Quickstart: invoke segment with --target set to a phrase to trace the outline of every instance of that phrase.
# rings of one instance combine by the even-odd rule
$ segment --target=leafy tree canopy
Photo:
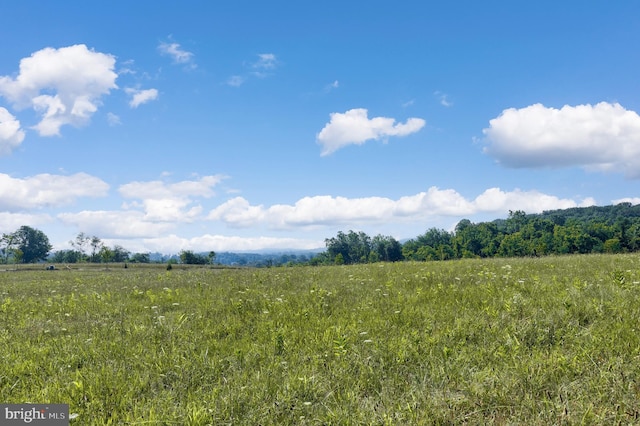
[[[2,240],[2,249],[4,253],[4,260],[7,261],[11,256],[16,263],[34,263],[40,261],[45,260],[52,248],[48,238],[42,231],[26,226],[22,226],[16,231],[10,234],[3,235]]]

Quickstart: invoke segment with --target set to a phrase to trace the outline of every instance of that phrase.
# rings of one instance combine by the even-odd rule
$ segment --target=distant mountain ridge
[[[299,263],[305,263],[316,255],[325,250],[321,248],[313,250],[263,250],[234,252],[228,251],[220,252],[216,252],[215,261],[216,264],[235,266],[276,266]],[[160,262],[179,261],[179,254],[174,254],[168,255],[156,252],[149,254],[151,262]],[[208,252],[197,253],[206,256]]]

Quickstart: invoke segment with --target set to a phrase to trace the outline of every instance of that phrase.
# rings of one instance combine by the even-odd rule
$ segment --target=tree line
[[[0,263],[33,263],[45,261],[56,263],[148,263],[152,262],[149,253],[132,253],[119,245],[108,247],[99,237],[89,235],[82,232],[69,242],[73,249],[61,250],[51,253],[52,247],[47,236],[41,231],[25,225],[12,233],[4,234],[0,237]],[[195,264],[200,265],[213,264],[216,254],[213,250],[204,255],[188,250],[184,250],[179,253],[178,258],[182,264]]]
[[[23,226],[12,233],[3,234],[0,238],[0,258],[2,263],[34,263],[46,261],[54,263],[76,263],[85,262],[98,263],[127,262],[150,263],[149,253],[132,253],[118,245],[109,248],[98,236],[91,236],[81,232],[69,244],[74,248],[67,250],[60,250],[51,254],[52,247],[46,234],[39,230],[27,226]]]
[[[614,206],[578,208],[549,211],[539,214],[527,214],[522,211],[510,211],[507,219],[500,219],[489,222],[472,223],[469,219],[462,219],[451,232],[435,228],[428,229],[425,233],[402,243],[390,236],[377,235],[372,237],[363,232],[349,231],[345,233],[341,231],[334,237],[325,239],[326,251],[311,257],[289,258],[288,264],[350,264],[409,260],[422,261],[471,258],[538,256],[566,254],[607,253],[623,253],[640,251],[640,205],[621,203]],[[132,253],[120,246],[108,247],[98,237],[80,233],[70,243],[73,249],[57,251],[50,255],[52,247],[46,235],[41,231],[23,225],[15,233],[3,234],[0,240],[0,263],[32,263],[46,260],[55,263],[93,262],[97,263],[126,262],[151,263],[148,253]],[[184,250],[179,253],[180,262],[187,264],[213,264],[216,254],[212,251],[202,254]]]
[[[378,236],[371,238],[361,232],[350,231],[325,240],[327,250],[311,262],[318,264],[341,264],[407,260],[426,261],[471,258],[541,256],[550,255],[600,253],[620,253],[640,251],[640,205],[633,206],[629,203],[622,203],[614,206],[581,208],[549,211],[539,214],[527,214],[522,211],[510,211],[507,219],[501,219],[490,222],[473,223],[467,219],[460,220],[452,233],[442,229],[432,228],[420,235],[401,244],[391,237]]]

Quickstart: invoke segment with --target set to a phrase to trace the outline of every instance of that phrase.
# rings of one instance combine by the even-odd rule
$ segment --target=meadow
[[[540,258],[473,260],[419,263],[379,263],[370,265],[245,269],[173,268],[112,265],[109,269],[24,270],[0,272],[0,403],[69,403],[74,425],[286,425],[541,424],[640,424],[640,257],[636,255],[590,255]]]

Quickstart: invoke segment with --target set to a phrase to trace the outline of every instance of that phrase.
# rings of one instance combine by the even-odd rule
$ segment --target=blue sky
[[[415,237],[434,227],[450,230],[464,217],[474,222],[506,217],[510,209],[534,213],[552,209],[640,201],[640,78],[640,3],[634,1],[598,2],[420,1],[370,2],[232,1],[132,2],[26,1],[0,3],[2,49],[0,53],[0,232],[11,232],[25,224],[45,231],[56,249],[64,249],[79,232],[100,237],[108,245],[118,244],[132,251],[174,253],[183,249],[224,251],[324,247],[324,239],[349,229],[403,239]]]

